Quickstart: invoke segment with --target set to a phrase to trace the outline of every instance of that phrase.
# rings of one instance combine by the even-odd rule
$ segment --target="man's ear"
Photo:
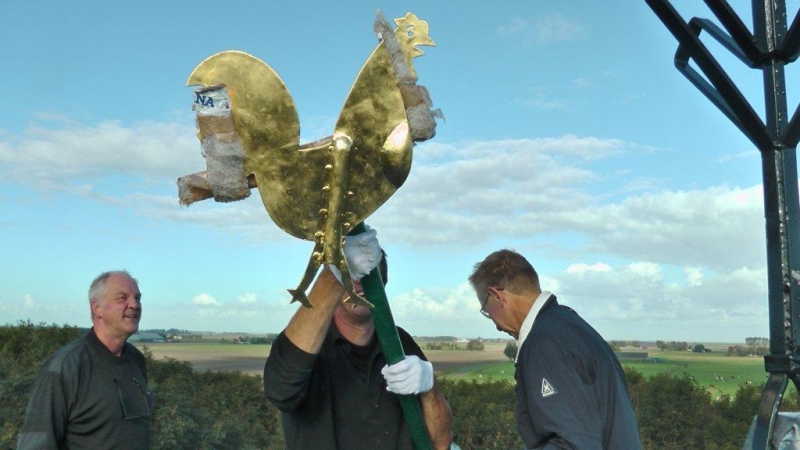
[[[100,304],[97,300],[93,299],[90,302],[91,317],[94,319],[95,318],[99,318],[98,312],[100,311]]]
[[[505,306],[505,299],[503,295],[502,296],[503,289],[498,289],[494,287],[490,287],[488,288],[487,288],[489,292],[491,297],[496,300],[497,304],[502,308],[506,307]]]

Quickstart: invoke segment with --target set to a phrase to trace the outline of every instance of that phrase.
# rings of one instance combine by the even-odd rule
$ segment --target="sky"
[[[256,192],[244,201],[222,204],[209,200],[184,207],[178,204],[176,178],[205,169],[192,108],[193,88],[185,85],[190,73],[205,58],[223,50],[241,50],[263,60],[281,77],[296,103],[304,143],[330,135],[352,82],[378,42],[372,26],[379,8],[389,20],[413,12],[428,23],[435,45],[414,61],[419,80],[443,114],[433,139],[416,144],[411,172],[405,184],[365,222],[376,230],[389,259],[390,279],[386,289],[395,322],[415,336],[507,337],[479,313],[479,300],[466,280],[476,263],[496,249],[511,248],[525,255],[539,273],[542,286],[574,309],[609,340],[652,340],[743,343],[746,337],[768,336],[766,249],[760,154],[751,142],[672,66],[677,42],[644,1],[604,2],[581,0],[562,2],[305,1],[149,2],[11,2],[5,5],[0,52],[4,107],[0,109],[0,325],[23,320],[90,327],[87,293],[90,280],[105,270],[127,269],[138,280],[143,296],[141,329],[168,328],[223,332],[278,333],[297,309],[286,290],[298,285],[314,244],[291,236],[273,224]],[[703,38],[761,117],[764,109],[762,76]],[[674,2],[686,21],[695,16],[716,20],[702,2]],[[789,65],[786,73],[790,112],[798,105],[798,69]],[[752,30],[751,2],[729,2]],[[792,20],[799,1],[786,2]]]

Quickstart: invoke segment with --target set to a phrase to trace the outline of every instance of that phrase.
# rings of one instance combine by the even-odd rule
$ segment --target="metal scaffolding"
[[[704,0],[725,30],[707,19],[693,18],[687,23],[667,0],[644,0],[679,42],[675,57],[675,67],[755,144],[761,153],[767,245],[768,294],[770,337],[770,354],[765,357],[765,370],[770,373],[762,394],[751,435],[751,449],[770,449],[782,397],[790,379],[800,391],[800,270],[796,269],[800,261],[800,226],[796,150],[800,134],[800,105],[790,118],[788,114],[784,68],[800,56],[800,14],[796,14],[788,30],[785,0],[752,0],[753,28],[752,34],[725,0]],[[703,32],[718,42],[747,66],[763,73],[766,123],[762,120],[700,39]]]

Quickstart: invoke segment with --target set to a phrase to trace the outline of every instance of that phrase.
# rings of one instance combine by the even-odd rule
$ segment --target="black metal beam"
[[[800,55],[800,13],[797,13],[793,21],[786,34],[781,46],[782,48],[782,53],[787,63],[795,61]]]
[[[787,125],[784,134],[781,139],[785,146],[791,148],[796,148],[800,139],[800,105],[798,105],[791,119]]]
[[[733,39],[714,23],[707,19],[697,18],[693,18],[687,23],[699,38],[700,31],[704,31],[716,40],[747,66],[753,68],[756,64],[753,58],[744,52],[737,41]]]
[[[644,0],[652,9],[678,41],[680,46],[676,55],[675,65],[683,74],[688,66],[688,59],[692,59],[698,66],[712,85],[701,91],[717,105],[717,101],[723,102],[728,105],[723,111],[726,115],[733,114],[737,119],[736,123],[748,138],[759,148],[767,148],[772,146],[772,139],[761,120],[705,46],[698,38],[696,32],[691,29],[667,0]],[[680,61],[677,55],[681,55]]]
[[[763,53],[757,46],[755,37],[750,32],[738,16],[732,9],[726,0],[704,0],[709,8],[719,20],[728,32],[733,40],[737,43],[738,47],[750,62],[745,61],[750,67],[754,67],[763,57]]]

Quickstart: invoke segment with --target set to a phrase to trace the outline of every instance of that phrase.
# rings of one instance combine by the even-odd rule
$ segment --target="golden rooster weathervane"
[[[416,83],[413,59],[424,54],[417,46],[436,46],[428,34],[428,24],[411,13],[395,21],[398,28],[392,31],[380,13],[374,27],[381,40],[362,68],[348,95],[331,136],[300,146],[299,121],[293,100],[282,80],[266,63],[244,52],[226,51],[211,56],[197,66],[188,79],[187,86],[200,85],[195,98],[199,132],[209,171],[178,179],[180,201],[183,206],[212,196],[219,201],[238,200],[248,196],[250,188],[257,187],[268,214],[277,225],[289,234],[315,243],[306,271],[297,287],[289,290],[293,300],[312,308],[305,292],[321,264],[332,264],[339,269],[352,304],[373,305],[355,292],[342,251],[344,236],[381,206],[405,182],[410,170],[414,142],[430,139],[435,133],[435,117],[442,117],[440,111],[434,111],[427,90]]]

